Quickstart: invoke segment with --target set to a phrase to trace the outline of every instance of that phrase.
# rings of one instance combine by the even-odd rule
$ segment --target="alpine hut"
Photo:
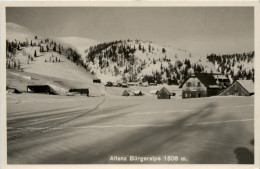
[[[93,79],[93,83],[101,83],[101,79]]]
[[[128,88],[128,87],[127,83],[122,83],[122,88]]]
[[[141,91],[139,90],[135,91],[132,93],[136,96],[142,96],[143,95]]]
[[[58,94],[53,88],[48,85],[28,85],[27,88],[27,92],[34,93],[45,93],[47,94],[58,95]]]
[[[15,88],[9,87],[7,85],[6,90],[8,93],[14,93],[18,94],[23,93]]]
[[[81,95],[85,95],[89,96],[89,89],[87,88],[72,88],[68,90],[70,91],[69,92],[73,93],[71,92],[76,93],[80,93]]]
[[[157,91],[157,98],[160,99],[170,99],[171,93],[167,88],[163,87],[158,93]]]
[[[218,76],[214,76],[218,74],[206,73],[195,73],[190,76],[181,85],[180,88],[182,88],[182,98],[188,98],[207,97],[217,95],[228,83],[225,78],[220,84],[220,77]]]
[[[122,96],[130,96],[129,92],[126,90],[124,90],[122,94]]]
[[[109,81],[105,84],[105,86],[110,87],[114,86],[113,85],[113,83]]]
[[[254,82],[251,80],[237,80],[228,87],[219,93],[219,96],[226,96],[230,95],[241,96],[249,96],[254,94]]]

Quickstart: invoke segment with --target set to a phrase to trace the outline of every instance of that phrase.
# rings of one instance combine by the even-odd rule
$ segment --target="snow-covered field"
[[[241,156],[245,155],[242,159],[252,163],[254,148],[253,144],[254,140],[254,97],[220,97],[192,99],[184,100],[180,99],[160,100],[149,97],[126,97],[120,96],[98,97],[76,97],[54,96],[35,94],[25,94],[17,95],[7,95],[7,128],[8,138],[7,153],[8,164],[69,164],[118,163],[113,161],[108,160],[111,155],[140,155],[145,156],[150,155],[183,156],[189,160],[184,163],[199,164],[235,164],[241,162]],[[239,152],[242,147],[248,152],[244,153]],[[178,161],[179,162],[161,162],[163,163],[183,163]]]

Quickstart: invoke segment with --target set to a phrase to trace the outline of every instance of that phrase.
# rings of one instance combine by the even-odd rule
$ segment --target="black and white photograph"
[[[1,59],[6,73],[4,82],[6,105],[6,118],[4,122],[6,135],[6,153],[7,165],[76,164],[172,164],[230,164],[255,164],[255,110],[255,6],[107,6],[39,6],[6,6],[4,23],[5,27],[5,37],[0,41],[3,45]]]

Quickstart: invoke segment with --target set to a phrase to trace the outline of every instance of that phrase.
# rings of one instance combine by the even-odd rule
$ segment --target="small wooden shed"
[[[122,83],[122,88],[128,88],[128,84],[126,83]]]
[[[122,94],[122,96],[130,96],[129,92],[126,90],[124,90]]]
[[[105,86],[110,87],[114,86],[113,85],[113,83],[109,81],[108,81]]]
[[[48,85],[28,85],[27,88],[27,92],[34,93],[43,93],[57,95],[59,94],[52,88]]]
[[[101,83],[101,79],[93,79],[93,83]]]
[[[9,92],[7,93],[14,93],[19,94],[23,92],[21,92],[15,88],[9,87],[7,85],[6,90],[7,91]]]
[[[142,96],[144,94],[139,90],[135,91],[132,93],[136,96]]]
[[[84,94],[88,96],[89,96],[89,89],[87,88],[72,88],[68,91],[71,92],[76,92],[82,94],[80,95],[84,95]]]
[[[170,99],[171,93],[167,88],[163,87],[157,94],[157,98],[160,99]]]

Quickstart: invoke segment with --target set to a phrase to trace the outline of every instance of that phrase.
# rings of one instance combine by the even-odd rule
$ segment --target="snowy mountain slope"
[[[41,41],[44,37],[44,36],[37,34],[31,31],[27,28],[23,26],[13,23],[6,23],[6,36],[7,40],[12,41],[22,41],[20,42],[26,41],[26,38],[30,43],[31,39],[33,42],[37,42],[37,43]],[[37,36],[37,41],[35,38],[36,34]]]
[[[17,52],[15,57],[14,57],[16,62],[20,62],[20,68],[25,72],[32,73],[49,77],[57,78],[61,79],[62,82],[66,84],[68,81],[69,85],[70,86],[74,87],[73,86],[70,81],[73,81],[73,84],[82,84],[78,86],[84,87],[82,86],[84,86],[89,88],[91,92],[91,95],[99,95],[103,94],[104,89],[103,85],[95,84],[92,83],[93,76],[83,68],[77,65],[68,59],[63,55],[61,55],[56,52],[39,52],[39,47],[29,47],[23,49],[24,52],[21,51]],[[36,49],[37,57],[34,57],[33,61],[30,60],[28,64],[28,55],[33,56],[35,51]],[[58,61],[56,63],[56,57]],[[25,55],[22,53],[26,53]]]
[[[173,46],[161,45],[155,42],[138,40],[122,40],[100,43],[91,39],[76,37],[51,37],[50,39],[36,34],[24,27],[11,23],[7,23],[7,35],[8,43],[7,66],[14,67],[19,63],[19,67],[30,73],[38,73],[38,74],[82,82],[91,83],[94,76],[100,78],[102,82],[113,81],[111,82],[123,81],[134,82],[142,79],[145,81],[156,81],[160,83],[165,83],[170,81],[171,84],[180,85],[190,74],[198,72],[216,73],[218,72],[230,78],[250,78],[254,76],[253,59],[250,60],[252,54],[237,54],[230,59],[231,56],[223,56],[223,58],[216,56],[205,57],[196,55],[185,50]],[[34,57],[35,51],[38,57]],[[32,56],[33,60],[29,60]]]
[[[7,40],[12,41],[23,42],[27,40],[29,44],[32,39],[32,43],[37,43],[37,44],[47,37],[42,35],[40,35],[37,33],[33,32],[27,28],[23,26],[13,23],[7,23],[6,26],[6,30]],[[74,49],[79,52],[79,53],[82,57],[83,61],[84,60],[86,53],[85,55],[85,50],[89,48],[91,46],[98,44],[98,41],[91,39],[87,38],[75,37],[52,37],[50,38],[48,37],[50,39],[58,43],[59,43],[65,47],[70,47]],[[37,39],[35,39],[35,36],[37,36]]]
[[[46,37],[40,36],[37,34],[32,32],[26,28],[12,23],[7,23],[7,40],[9,41],[7,47],[7,68],[17,70],[23,71],[27,73],[31,73],[41,75],[52,78],[56,78],[61,79],[63,83],[67,83],[72,87],[76,85],[81,86],[88,87],[90,90],[90,95],[96,96],[104,94],[104,86],[101,84],[93,84],[92,80],[94,77],[82,67],[74,63],[68,56],[66,52],[66,47],[60,52],[58,51],[59,46],[57,42],[57,50],[55,51],[53,50],[55,42],[46,41]],[[37,44],[34,45],[30,45],[30,41]],[[46,46],[49,46],[49,51],[46,50]],[[28,41],[28,45],[24,45],[26,41]],[[45,47],[43,52],[41,48]],[[37,36],[37,39],[34,37]]]
[[[36,34],[24,27],[11,23],[7,23],[7,39],[11,41],[15,40],[16,45],[25,41],[34,43],[38,46],[32,45],[23,50],[22,55],[24,55],[24,51],[27,55],[33,56],[35,51],[42,56],[35,60],[40,60],[28,68],[26,68],[28,72],[38,72],[44,75],[50,75],[54,77],[67,77],[75,80],[80,79],[85,76],[80,72],[78,74],[74,73],[70,76],[71,72],[62,71],[62,69],[73,69],[65,63],[53,65],[48,62],[53,54],[59,59],[66,56],[73,62],[82,64],[85,67],[95,76],[102,79],[103,82],[108,81],[120,81],[124,80],[129,81],[136,81],[142,77],[149,76],[156,76],[166,82],[167,78],[176,79],[177,83],[181,83],[187,76],[195,71],[193,67],[203,67],[203,71],[210,72],[217,72],[213,64],[208,62],[206,58],[194,55],[184,50],[168,46],[163,46],[153,42],[137,40],[117,41],[117,43],[109,43],[97,44],[98,42],[91,39],[75,37],[51,37],[47,43],[45,37],[37,35],[37,39],[35,39]],[[40,52],[40,45],[48,46],[52,50],[55,45],[56,47],[55,51]],[[19,50],[17,53],[17,59],[23,64],[28,62],[28,57],[22,58]],[[82,57],[80,59],[74,51],[63,49],[70,47],[76,49]],[[60,52],[60,44],[61,48],[62,52]]]
[[[224,75],[228,77],[231,81],[231,82],[235,80],[241,79],[254,80],[254,51],[252,52],[244,53],[240,54],[236,53],[237,54],[228,54],[220,55],[212,54],[207,56],[207,59],[215,65],[216,69]]]
[[[73,36],[75,37],[58,37],[52,38],[55,40],[59,42],[67,45],[77,50],[81,55],[84,60],[85,57],[83,56],[87,55],[85,53],[85,50],[89,48],[91,46],[98,44],[98,41],[86,38],[77,37]]]
[[[125,41],[117,41],[106,43],[100,44],[96,46],[89,48],[87,55],[87,66],[90,71],[98,77],[105,81],[122,81],[124,78],[128,81],[135,81],[141,77],[155,75],[156,72],[162,75],[162,79],[166,80],[167,78],[171,78],[171,76],[178,76],[175,74],[182,74],[182,71],[191,71],[186,73],[192,73],[195,71],[190,68],[186,70],[185,60],[189,60],[190,65],[201,65],[205,72],[217,72],[213,64],[207,61],[206,57],[197,56],[190,53],[188,51],[168,46],[162,46],[156,43],[147,41],[135,40],[127,40]],[[170,74],[166,72],[174,67],[174,66],[180,62],[181,62],[182,66],[177,69],[174,75],[174,70],[171,70]],[[185,78],[183,77],[178,79],[179,82]]]

